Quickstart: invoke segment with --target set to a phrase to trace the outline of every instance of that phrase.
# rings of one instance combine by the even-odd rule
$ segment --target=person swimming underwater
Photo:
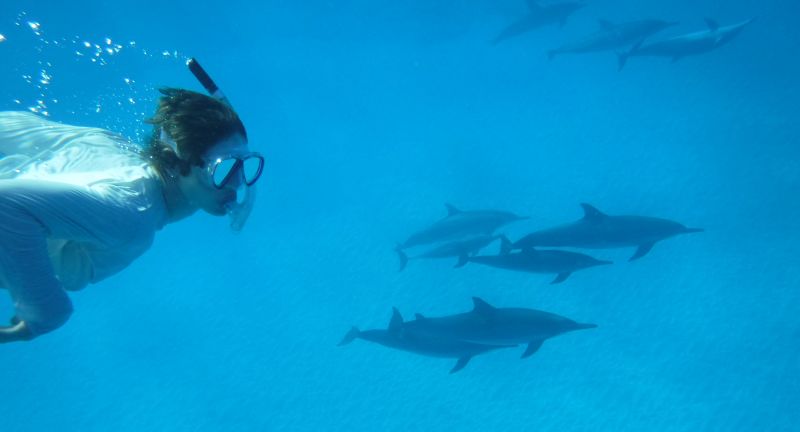
[[[232,230],[241,230],[255,201],[255,184],[263,172],[264,158],[249,150],[246,131],[239,117],[213,82],[194,59],[188,65],[212,96],[182,89],[163,88],[154,117],[146,121],[154,126],[153,136],[144,149],[107,130],[54,123],[28,112],[0,112],[0,287],[8,290],[16,309],[9,326],[0,326],[0,343],[31,339],[59,328],[69,319],[73,309],[67,292],[79,290],[121,271],[149,248],[157,231],[200,210],[219,216],[230,215]]]

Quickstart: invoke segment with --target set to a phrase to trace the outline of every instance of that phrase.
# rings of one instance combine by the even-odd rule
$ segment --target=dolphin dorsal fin
[[[445,206],[448,212],[448,216],[452,216],[463,212],[461,210],[457,208],[453,205],[446,202]]]
[[[529,9],[532,13],[540,12],[543,8],[541,4],[540,4],[538,0],[527,0],[527,4]]]
[[[481,315],[492,313],[496,308],[488,303],[482,299],[478,297],[473,297],[473,302],[474,306],[473,311]]]
[[[713,19],[711,18],[706,17],[704,19],[707,25],[711,31],[717,31],[719,27],[718,23]]]
[[[614,25],[611,21],[604,19],[598,19],[598,23],[599,25],[603,30],[610,31],[614,30]]]
[[[399,331],[403,325],[403,320],[402,316],[396,307],[392,307],[392,316],[388,328],[388,330],[390,333]]]
[[[591,221],[598,221],[608,216],[591,205],[586,203],[581,203],[581,207],[583,208],[584,212],[584,220]]]

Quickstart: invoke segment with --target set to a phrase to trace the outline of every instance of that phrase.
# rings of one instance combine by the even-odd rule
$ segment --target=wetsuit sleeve
[[[0,284],[8,288],[16,309],[17,318],[25,321],[32,333],[37,335],[54,330],[67,321],[73,309],[70,300],[56,276],[48,253],[47,242],[48,237],[79,241],[99,245],[112,241],[116,232],[125,229],[125,213],[114,199],[87,187],[45,181],[16,179],[0,181]]]

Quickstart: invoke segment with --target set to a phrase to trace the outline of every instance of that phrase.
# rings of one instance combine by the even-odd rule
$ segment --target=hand
[[[30,331],[25,322],[20,320],[15,317],[12,321],[12,326],[0,326],[0,343],[5,343],[9,342],[30,340],[33,339],[33,335]]]

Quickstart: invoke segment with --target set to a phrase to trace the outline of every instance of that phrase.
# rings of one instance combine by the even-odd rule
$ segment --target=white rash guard
[[[16,307],[16,317],[24,321],[35,336],[53,330],[65,323],[73,310],[66,290],[78,290],[119,272],[150,247],[155,233],[167,223],[167,214],[161,182],[157,173],[138,152],[138,147],[121,137],[103,129],[70,126],[48,121],[27,112],[0,112],[0,288],[8,289]]]

